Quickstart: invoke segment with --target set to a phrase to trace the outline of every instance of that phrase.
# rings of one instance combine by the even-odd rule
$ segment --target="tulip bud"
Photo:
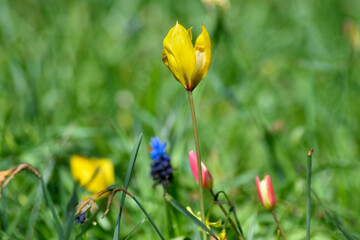
[[[203,188],[208,189],[206,190],[211,190],[213,186],[213,179],[210,173],[202,161],[201,162],[201,167],[203,184]],[[194,151],[190,151],[189,154],[189,161],[193,175],[198,184],[199,184],[198,166],[197,161],[197,157],[195,152]]]
[[[262,204],[267,210],[272,210],[275,206],[276,204],[276,200],[272,184],[271,180],[270,175],[265,175],[264,179],[261,181],[260,182],[259,177],[256,177],[256,184],[258,193]]]

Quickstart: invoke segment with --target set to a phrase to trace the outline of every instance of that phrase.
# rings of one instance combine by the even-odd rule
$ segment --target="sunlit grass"
[[[130,156],[138,136],[142,132],[144,137],[128,190],[134,194],[148,212],[162,233],[166,232],[165,216],[175,220],[170,236],[196,238],[198,228],[169,206],[165,208],[162,188],[152,188],[153,182],[150,175],[150,137],[157,136],[168,143],[167,152],[172,160],[174,180],[169,189],[169,194],[182,204],[198,210],[198,188],[191,172],[187,157],[188,153],[194,146],[190,112],[186,94],[161,61],[162,41],[176,21],[193,28],[194,36],[201,34],[200,23],[205,25],[212,41],[212,65],[206,77],[193,92],[195,102],[202,158],[214,179],[214,192],[224,190],[234,202],[246,239],[276,239],[276,226],[270,214],[262,208],[256,193],[255,176],[271,175],[277,200],[276,214],[288,239],[304,239],[306,235],[306,156],[309,148],[314,148],[312,178],[311,239],[358,239],[360,210],[358,199],[360,192],[359,173],[360,115],[360,52],[352,43],[346,26],[350,22],[360,32],[360,4],[357,0],[275,1],[232,1],[229,9],[224,12],[217,8],[206,8],[201,1],[148,1],[144,0],[126,1],[7,1],[0,1],[0,170],[9,169],[23,162],[32,163],[42,174],[60,219],[64,219],[75,186],[68,163],[73,154],[99,158],[110,158],[115,167],[115,183],[123,187]],[[0,203],[0,239],[55,239],[57,235],[55,223],[43,197],[39,180],[20,173],[2,192]],[[101,220],[102,211],[88,222],[89,230],[82,236],[82,226],[75,225],[72,234],[73,239],[80,234],[81,239],[112,239],[120,206],[120,197],[115,197],[112,208],[105,218]],[[156,233],[134,202],[126,201],[121,222],[120,238],[124,238],[137,226],[132,239],[156,239]],[[206,211],[210,206],[212,198],[210,193],[204,192]],[[213,219],[224,219],[223,213],[218,209],[213,212]],[[106,200],[99,200],[99,209],[106,209]],[[78,197],[90,194],[80,188]],[[235,236],[229,229],[229,239]]]

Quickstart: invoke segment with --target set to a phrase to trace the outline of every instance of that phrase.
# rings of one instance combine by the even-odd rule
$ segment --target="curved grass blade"
[[[144,217],[133,229],[125,238],[124,240],[127,240],[131,238],[131,237],[140,227],[146,220],[147,217]]]
[[[104,217],[107,213],[113,198],[117,191],[123,191],[123,193],[127,194],[133,199],[143,212],[149,220],[153,227],[156,231],[160,237],[161,239],[165,240],[155,223],[152,220],[149,215],[141,204],[136,198],[134,195],[129,192],[123,187],[113,185],[109,187],[108,186],[107,191],[111,191],[111,194],[109,195],[107,209],[104,214]]]
[[[61,225],[55,210],[54,205],[47,188],[42,177],[41,176],[40,180],[44,195],[49,208],[50,208],[51,212],[55,222],[58,232],[59,238],[60,240],[64,239],[64,234],[63,229]]]
[[[181,213],[195,224],[197,225],[207,232],[217,240],[218,240],[217,236],[204,224],[197,218],[193,215],[185,208],[179,203],[170,195],[167,193],[165,193],[164,196],[165,199],[175,208]]]
[[[153,227],[156,231],[160,237],[161,239],[165,240],[165,238],[164,238],[154,222],[152,220],[149,215],[140,203],[135,197],[134,195],[133,199],[141,209],[146,216],[149,220]]]
[[[131,155],[129,163],[125,180],[124,184],[124,188],[127,189],[129,184],[132,173],[136,160],[137,156],[141,143],[143,136],[143,135],[141,132],[140,135],[138,137],[137,142],[134,147]],[[120,205],[120,209],[113,236],[113,240],[117,240],[119,239],[120,227],[120,219],[121,221],[122,210],[124,205],[126,193],[124,192],[123,192]]]

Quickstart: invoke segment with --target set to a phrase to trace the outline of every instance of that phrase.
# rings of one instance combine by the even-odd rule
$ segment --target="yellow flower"
[[[221,220],[219,220],[216,222],[210,222],[209,219],[210,216],[209,213],[205,220],[205,224],[210,230],[211,228],[212,227],[219,228],[223,226]],[[201,221],[201,214],[199,210],[196,215],[195,213],[194,213],[190,206],[188,206],[187,205],[186,210],[189,212],[194,216],[200,221]]]
[[[114,167],[112,162],[108,159],[102,159],[88,158],[77,155],[72,155],[70,162],[71,173],[73,177],[79,184],[92,193],[96,193],[114,184]]]
[[[219,240],[226,240],[226,230],[224,229],[220,232],[219,236]]]
[[[192,91],[206,75],[210,66],[211,60],[211,44],[209,34],[202,24],[202,32],[196,40],[195,47],[193,47],[192,40],[192,34],[191,29],[187,30],[180,24],[177,22],[175,26],[169,31],[163,42],[164,48],[162,55],[162,60],[166,66],[170,69],[176,79],[184,86],[187,91]]]

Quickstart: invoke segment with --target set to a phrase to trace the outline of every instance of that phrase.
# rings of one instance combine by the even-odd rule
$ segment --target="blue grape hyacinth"
[[[152,148],[151,152],[150,153],[153,160],[152,164],[151,165],[151,175],[152,177],[155,181],[155,186],[160,183],[166,189],[168,188],[173,179],[173,170],[170,163],[171,157],[166,154],[165,150],[166,144],[165,142],[161,143],[160,139],[157,137],[152,137],[151,140],[150,144]]]

